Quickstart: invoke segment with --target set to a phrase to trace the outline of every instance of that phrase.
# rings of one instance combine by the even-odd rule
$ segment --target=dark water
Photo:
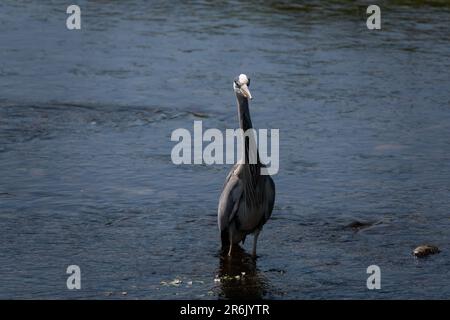
[[[361,298],[448,298],[450,294],[450,74],[450,8],[440,0],[424,6],[421,1],[382,2],[382,31],[372,32],[365,27],[365,9],[369,2],[310,1],[303,5],[265,1],[200,2],[176,4],[165,1],[78,1],[82,11],[82,31],[68,31],[65,26],[67,1],[1,1],[0,14],[0,298],[121,298],[160,299],[257,297],[282,299]],[[243,72],[251,76],[254,99],[251,108],[254,125],[259,128],[280,128],[280,172],[274,177],[278,193],[273,217],[261,234],[256,264],[249,256],[251,241],[229,261],[220,258],[216,214],[217,201],[229,166],[172,165],[170,133],[178,127],[192,130],[193,120],[203,120],[204,128],[234,128],[238,125],[231,79]],[[73,263],[81,267],[82,290],[67,291],[65,268]],[[410,255],[413,247],[428,242],[440,246],[442,253],[419,261]],[[374,263],[381,268],[382,290],[370,291],[366,288],[366,268]],[[345,226],[355,221],[373,224],[358,231]],[[243,279],[234,278],[245,271]]]

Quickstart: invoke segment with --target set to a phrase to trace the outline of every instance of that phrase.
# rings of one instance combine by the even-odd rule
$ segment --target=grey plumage
[[[233,245],[244,241],[248,234],[254,234],[253,255],[256,256],[256,245],[259,234],[265,224],[270,217],[273,209],[275,197],[275,186],[272,178],[268,175],[261,175],[261,169],[264,165],[260,161],[258,153],[256,151],[256,163],[250,163],[251,156],[251,151],[256,149],[250,148],[252,142],[256,144],[254,138],[250,135],[245,141],[244,145],[245,155],[245,162],[234,165],[227,177],[225,181],[222,193],[220,197],[218,209],[218,224],[221,235],[222,247],[229,247],[228,255],[231,255]],[[252,128],[249,109],[248,100],[252,98],[248,89],[249,79],[244,75],[240,75],[234,82],[234,88],[237,98],[240,127],[244,132]]]

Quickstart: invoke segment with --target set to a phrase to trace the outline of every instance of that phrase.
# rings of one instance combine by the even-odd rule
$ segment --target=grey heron
[[[218,224],[221,236],[222,248],[228,247],[228,256],[231,256],[232,248],[240,242],[244,243],[247,235],[254,234],[253,250],[252,253],[256,258],[256,248],[258,237],[264,225],[271,216],[275,199],[275,185],[270,175],[261,175],[261,169],[264,165],[260,161],[255,141],[251,149],[252,137],[250,134],[244,141],[244,157],[245,161],[236,163],[231,170],[226,178],[220,198],[218,208]],[[253,99],[249,90],[250,80],[245,74],[241,74],[233,81],[233,88],[236,95],[240,128],[245,132],[252,128],[249,107],[249,100]],[[252,153],[256,153],[256,161],[249,161]]]

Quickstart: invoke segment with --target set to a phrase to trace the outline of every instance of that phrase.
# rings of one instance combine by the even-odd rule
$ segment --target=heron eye
[[[234,82],[239,89],[241,87],[240,83],[236,80],[234,80]]]

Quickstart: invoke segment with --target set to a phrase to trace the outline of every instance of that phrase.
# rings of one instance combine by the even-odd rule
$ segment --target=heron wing
[[[231,174],[228,178],[224,186],[224,188],[220,197],[218,209],[218,223],[220,231],[224,231],[235,216],[239,208],[240,201],[242,197],[243,191],[242,183],[237,175]]]
[[[225,189],[225,187],[230,179],[234,174],[236,169],[237,169],[237,165],[234,165],[233,167],[228,174],[223,185],[222,189]]]
[[[266,191],[267,199],[268,203],[267,206],[267,210],[265,213],[265,217],[266,221],[269,219],[272,213],[274,205],[275,199],[275,185],[273,179],[269,176],[267,176]]]

